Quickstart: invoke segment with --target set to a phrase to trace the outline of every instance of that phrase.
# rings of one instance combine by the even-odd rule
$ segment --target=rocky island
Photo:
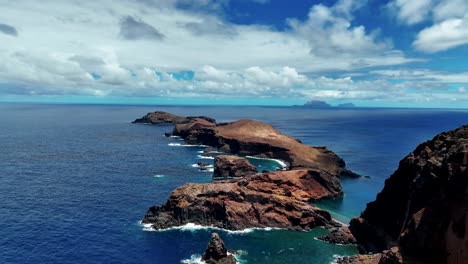
[[[350,224],[350,230],[357,240],[367,252],[373,252],[377,254],[344,258],[337,263],[416,263],[459,264],[468,263],[468,126],[466,125],[452,131],[442,133],[436,136],[431,140],[420,145],[400,162],[398,169],[386,180],[384,188],[377,196],[376,200],[368,204],[361,216],[352,220]]]
[[[204,116],[192,116],[186,117],[178,116],[170,113],[159,111],[155,111],[157,112],[148,113],[144,116],[133,121],[132,123],[136,123],[159,124],[163,125],[170,124],[185,124],[190,122],[195,119],[202,119],[212,123],[216,123],[216,120],[212,118]]]
[[[209,146],[211,150],[242,156],[252,155],[256,157],[278,159],[285,162],[289,170],[258,174],[255,167],[242,158],[230,155],[216,156],[214,177],[229,177],[235,179],[203,184],[186,184],[174,190],[165,204],[149,208],[142,222],[156,229],[164,229],[191,223],[233,230],[239,230],[254,227],[272,227],[299,230],[309,230],[317,226],[336,227],[340,225],[332,219],[329,213],[310,204],[321,199],[340,197],[344,194],[338,178],[348,176],[357,177],[358,175],[346,169],[345,162],[337,155],[324,147],[314,147],[302,144],[299,140],[283,134],[268,124],[247,119],[226,123],[216,123],[204,118],[193,118],[187,123],[178,123],[168,136],[179,136],[189,144],[200,144]]]
[[[217,233],[212,233],[211,238],[209,242],[206,250],[202,257],[202,261],[208,264],[236,264],[237,262],[235,258],[226,248],[224,242]]]

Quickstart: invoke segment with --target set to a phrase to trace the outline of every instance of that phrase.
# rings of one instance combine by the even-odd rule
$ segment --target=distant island
[[[334,106],[324,101],[316,100],[312,100],[305,103],[305,104],[301,106],[299,105],[295,105],[295,107],[313,108],[316,109],[324,109],[337,107],[342,108],[350,108],[355,107],[357,106],[352,103],[344,103]]]

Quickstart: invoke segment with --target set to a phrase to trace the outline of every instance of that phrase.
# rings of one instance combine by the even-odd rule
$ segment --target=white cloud
[[[374,70],[369,72],[372,74],[376,74],[387,77],[392,79],[407,80],[431,81],[435,82],[452,83],[468,83],[468,72],[447,72],[437,71],[425,69],[406,69],[392,70],[386,69],[388,70]]]
[[[434,0],[394,0],[388,4],[388,6],[392,12],[395,12],[399,20],[404,23],[410,25],[416,24],[428,19],[433,5]]]
[[[468,2],[465,0],[395,0],[386,5],[396,16],[400,22],[408,25],[412,25],[427,21],[432,22],[432,26],[427,26],[418,33],[413,43],[413,47],[418,50],[424,52],[431,53],[448,50],[468,43]]]
[[[468,13],[462,18],[458,18],[448,19],[441,22],[430,27],[426,28],[419,32],[413,44],[415,48],[421,51],[430,53],[447,50],[458,46],[468,44]]]

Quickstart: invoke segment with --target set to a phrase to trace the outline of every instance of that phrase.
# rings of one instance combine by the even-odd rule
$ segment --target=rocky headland
[[[360,176],[346,169],[346,165],[343,159],[325,147],[315,147],[302,144],[299,140],[283,134],[279,131],[268,124],[248,119],[244,119],[233,122],[216,124],[203,119],[197,118],[186,124],[177,124],[170,135],[182,137],[188,144],[200,144],[210,146],[222,152],[227,153],[244,156],[248,155],[266,158],[278,159],[287,163],[289,169],[301,169],[305,168],[318,169],[337,177],[358,177]]]
[[[337,226],[328,212],[313,206],[309,202],[326,198],[338,197],[344,194],[337,178],[317,170],[297,170],[258,174],[245,178],[202,184],[189,183],[174,190],[165,204],[149,208],[142,222],[146,224],[151,224],[154,229],[164,229],[189,223],[216,227],[231,230],[240,230],[255,227],[272,227],[299,230],[309,230],[317,226],[324,226],[328,227]]]
[[[179,136],[188,144],[198,144],[207,146],[210,151],[227,153],[232,155],[222,155],[215,157],[215,167],[214,178],[227,177],[235,179],[202,184],[187,183],[173,191],[165,204],[149,208],[142,222],[150,225],[155,229],[165,229],[190,223],[232,230],[239,230],[255,227],[270,227],[297,230],[309,230],[318,226],[330,228],[341,226],[332,219],[330,213],[313,206],[310,202],[330,198],[341,197],[343,193],[339,177],[359,177],[347,169],[344,161],[337,155],[324,147],[315,147],[302,144],[299,140],[283,134],[269,124],[247,119],[226,123],[216,123],[208,118],[194,117],[188,122],[175,124],[175,128],[166,136]],[[263,158],[279,159],[287,165],[287,170],[268,173],[259,173],[246,159],[239,157],[248,155]]]
[[[212,118],[204,116],[193,116],[185,117],[179,116],[169,113],[160,111],[156,111],[156,112],[147,113],[146,115],[133,121],[132,123],[139,123],[156,124],[160,125],[175,124],[185,124],[190,122],[194,120],[195,119],[202,119],[212,123],[216,123],[216,120]]]
[[[229,253],[225,246],[224,242],[217,233],[212,233],[211,238],[209,242],[206,250],[202,257],[202,261],[208,264],[237,264],[235,257]]]
[[[457,129],[439,134],[432,139],[420,145],[400,162],[398,169],[386,180],[384,188],[377,196],[376,200],[368,204],[361,216],[352,220],[350,224],[350,230],[360,244],[364,246],[365,250],[376,254],[343,259],[344,263],[418,263],[457,264],[468,263],[468,125]],[[367,262],[372,258],[374,262]]]

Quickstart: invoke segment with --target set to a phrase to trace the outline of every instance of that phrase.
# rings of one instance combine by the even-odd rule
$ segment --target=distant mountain
[[[309,108],[331,108],[332,106],[326,102],[317,100],[312,100],[307,102],[302,106]]]
[[[341,107],[346,108],[356,107],[357,106],[352,103],[344,103],[342,104],[338,104],[337,107]]]

